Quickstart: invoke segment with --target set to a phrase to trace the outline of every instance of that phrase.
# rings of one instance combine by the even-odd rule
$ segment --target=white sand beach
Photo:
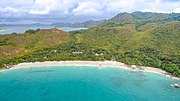
[[[5,30],[5,28],[0,28],[0,30]]]
[[[47,61],[43,62],[36,62],[22,63],[12,66],[13,67],[9,69],[14,69],[23,68],[30,67],[47,66],[95,66],[101,68],[109,68],[107,67],[114,68],[130,69],[135,70],[142,70],[142,71],[155,73],[163,75],[167,77],[169,77],[173,79],[180,79],[180,78],[172,76],[172,75],[163,70],[157,68],[149,67],[141,66],[131,65],[127,65],[124,63],[113,61]],[[6,70],[8,69],[3,69],[1,70],[0,70],[1,72]]]

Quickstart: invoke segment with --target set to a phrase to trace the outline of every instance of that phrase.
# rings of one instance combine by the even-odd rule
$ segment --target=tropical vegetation
[[[14,33],[10,34],[0,35],[0,67],[2,68],[8,65],[13,65],[24,62],[46,61],[79,60],[101,61],[108,60],[113,60],[126,63],[126,64],[144,66],[149,66],[162,69],[176,76],[180,76],[180,18],[180,14],[166,14],[152,13],[152,15],[148,13],[144,13],[144,15],[140,12],[136,12],[131,14],[127,13],[122,13],[113,18],[102,23],[95,27],[90,28],[87,30],[73,31],[68,33],[57,29],[46,29],[28,30],[22,34],[18,34]]]

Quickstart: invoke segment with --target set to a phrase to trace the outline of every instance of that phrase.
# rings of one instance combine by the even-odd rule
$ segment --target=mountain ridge
[[[85,27],[89,28],[94,27],[100,24],[109,23],[118,23],[122,24],[131,23],[138,25],[137,26],[148,23],[159,22],[176,21],[180,21],[180,13],[159,13],[145,12],[135,11],[137,12],[128,13],[126,12],[117,14],[116,16],[109,19],[97,21],[91,20],[83,22],[78,22],[65,26],[68,27]]]
[[[116,15],[114,22],[110,22],[113,18],[109,21],[90,28],[86,30],[74,31],[68,33],[57,29],[46,29],[28,30],[23,34],[10,34],[0,35],[0,67],[2,68],[6,65],[12,65],[24,62],[47,61],[53,61],[76,60],[88,60],[95,61],[114,60],[119,62],[123,62],[130,65],[147,66],[158,68],[162,69],[172,74],[172,75],[180,77],[180,46],[180,27],[179,14],[175,14],[175,17],[169,16],[168,13],[165,17],[164,14],[158,14],[152,17],[151,18],[152,14],[139,16],[137,20],[128,20],[134,17],[136,14],[130,17],[128,13],[125,13],[125,15]],[[154,18],[162,16],[162,18],[156,19]],[[147,23],[147,17],[151,21]],[[139,23],[135,22],[139,19]],[[91,21],[87,24],[91,25]],[[144,24],[143,16],[145,20],[146,19]],[[115,20],[121,21],[119,22]]]

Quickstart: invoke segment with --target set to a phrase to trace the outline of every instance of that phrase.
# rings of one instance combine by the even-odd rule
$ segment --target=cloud
[[[32,14],[47,14],[55,10],[58,10],[58,8],[61,4],[62,5],[60,0],[36,0],[34,3],[34,4],[30,10],[29,13]]]
[[[74,13],[76,15],[101,15],[102,11],[100,10],[102,9],[101,5],[96,2],[88,1],[84,2],[80,2],[77,7],[78,8],[74,8],[72,11],[72,13]]]
[[[80,16],[85,18],[90,19],[89,15],[93,18],[104,18],[111,17],[121,12],[125,12],[144,11],[157,12],[172,13],[170,12],[180,13],[180,0],[0,0],[0,17],[27,17],[39,17],[37,16],[46,17],[57,17],[55,18],[69,17],[74,19],[79,17]]]
[[[19,10],[15,8],[9,7],[5,7],[4,9],[0,9],[1,12],[18,12]]]
[[[180,13],[180,8],[177,8],[173,10],[173,12]]]
[[[140,6],[138,7],[134,7],[139,9],[137,10],[146,11],[152,12],[167,13],[171,13],[175,11],[173,10],[177,8],[180,7],[180,1],[177,1],[177,2],[174,0],[154,0],[150,1],[147,3],[146,4],[145,0],[142,0],[142,2],[137,2],[140,4],[145,6],[146,7]],[[178,13],[177,11],[176,13]]]
[[[125,0],[127,1],[123,0],[114,0],[106,5],[108,5],[107,11],[109,12],[113,12],[112,11],[119,13],[117,12],[131,12],[138,11],[142,11],[146,12],[144,11],[150,12],[169,13],[174,12],[174,10],[174,9],[178,9],[176,8],[180,7],[180,1],[176,0]],[[180,11],[175,11],[177,14]]]
[[[128,12],[133,9],[132,8],[132,7],[135,1],[136,0],[112,0],[112,2],[108,2],[107,5],[107,11],[110,12],[114,11],[115,12],[123,12],[121,11],[125,12]]]

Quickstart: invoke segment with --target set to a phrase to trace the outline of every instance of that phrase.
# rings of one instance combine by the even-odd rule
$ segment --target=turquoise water
[[[147,73],[140,71],[132,72],[129,75],[129,70],[120,69],[116,68],[104,68],[102,69],[94,67],[76,66],[65,66],[63,67],[33,67],[17,69],[8,70],[0,73],[0,101],[180,101],[180,89],[175,88],[168,86],[172,83],[180,83],[178,80],[174,80],[169,78],[166,78],[160,75],[151,73]]]
[[[55,28],[53,26],[49,25],[1,25],[0,28],[5,28],[5,30],[0,30],[0,34],[10,34],[14,32],[19,33],[23,33],[27,30],[30,29],[35,29],[33,30],[40,28],[40,29],[44,29]]]
[[[20,26],[16,25],[10,25],[12,26],[4,25],[5,26],[1,25],[0,28],[5,28],[5,30],[0,30],[0,34],[10,34],[14,32],[19,33],[23,33],[27,30],[30,29],[34,29],[35,30],[39,28],[42,29],[46,29],[55,28],[55,26],[49,25],[18,25]],[[56,28],[67,32],[71,31],[87,29],[88,28],[78,28],[64,27],[60,27]]]

